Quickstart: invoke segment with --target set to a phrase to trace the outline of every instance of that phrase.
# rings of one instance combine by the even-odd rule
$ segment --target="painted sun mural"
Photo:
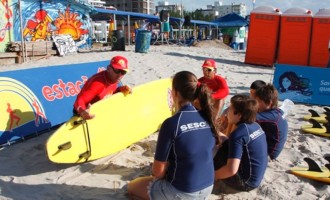
[[[83,24],[78,17],[80,16],[76,13],[70,12],[70,10],[68,6],[64,13],[60,12],[59,11],[59,16],[54,22],[54,24],[57,29],[55,32],[55,34],[70,34],[74,40],[78,40],[81,36],[88,33],[88,30],[83,29],[82,26]]]
[[[63,1],[56,0],[48,1],[37,1],[27,0],[22,2],[23,35],[24,40],[27,41],[52,40],[52,36],[60,34],[70,34],[75,41],[77,41],[88,38],[91,27],[91,23],[88,14],[84,15],[87,11],[76,5],[72,4],[64,4]],[[20,32],[20,24],[18,12],[17,15],[15,13],[14,24],[14,36],[16,41],[21,41]]]

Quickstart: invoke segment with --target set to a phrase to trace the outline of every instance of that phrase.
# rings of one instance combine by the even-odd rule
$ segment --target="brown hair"
[[[248,96],[239,94],[234,96],[231,99],[231,105],[233,109],[234,114],[240,114],[241,116],[241,118],[238,124],[243,123],[252,123],[256,121],[256,117],[258,109],[257,101],[253,99],[252,99]]]
[[[268,84],[258,89],[255,94],[258,98],[267,104],[268,104],[272,103],[272,108],[277,108],[278,106],[278,92],[276,88],[271,84]]]
[[[215,135],[216,131],[213,119],[214,119],[213,115],[212,106],[212,98],[209,90],[207,86],[199,83],[197,77],[192,73],[188,71],[183,71],[176,73],[174,77],[173,76],[172,86],[181,96],[185,101],[194,102],[194,100],[198,99],[200,103],[200,110],[202,115],[205,120],[209,123],[213,133],[214,133]]]

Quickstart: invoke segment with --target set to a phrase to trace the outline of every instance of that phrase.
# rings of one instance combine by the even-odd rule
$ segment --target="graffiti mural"
[[[81,37],[86,34],[88,34],[88,30],[83,29],[82,27],[83,23],[82,22],[78,17],[79,17],[78,13],[76,13],[70,12],[70,8],[68,7],[67,7],[64,13],[59,12],[59,16],[58,17],[54,22],[54,24],[56,28],[55,34],[69,34],[72,36],[73,40],[77,40]]]
[[[91,29],[91,20],[88,14],[88,10],[82,8],[74,4],[69,4],[68,1],[52,0],[54,1],[22,1],[23,39],[26,41],[51,40],[52,36],[62,34],[70,34],[75,41],[79,41],[86,38],[90,38],[89,34]],[[21,40],[20,33],[20,22],[18,16],[20,15],[15,15],[14,26],[15,38],[16,42]]]
[[[48,40],[49,40],[52,33],[51,26],[52,19],[51,18],[46,10],[42,10],[42,9],[36,12],[34,17],[33,18],[28,20],[26,25],[23,31],[23,35],[26,39],[27,38],[29,37],[31,41]]]
[[[13,15],[12,8],[9,7],[9,4],[11,4],[11,0],[0,0],[0,48],[0,52],[2,52],[1,50],[4,49],[6,44],[9,40],[9,31],[12,26],[12,19]]]

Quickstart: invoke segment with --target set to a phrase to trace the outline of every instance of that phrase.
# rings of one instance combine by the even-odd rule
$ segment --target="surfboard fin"
[[[72,146],[71,142],[70,141],[65,143],[64,143],[60,145],[58,145],[58,150],[53,154],[52,155],[52,156],[56,156],[58,154],[63,150],[67,150],[71,148]]]
[[[58,150],[67,150],[71,148],[72,146],[71,142],[70,141],[65,143],[64,143],[58,146]]]
[[[88,159],[91,155],[90,151],[87,151],[79,155],[79,161],[81,159],[85,159],[87,162]]]
[[[310,158],[306,157],[305,156],[304,161],[307,162],[309,169],[308,167],[308,171],[323,172],[316,162]]]
[[[325,117],[326,121],[327,119],[328,124],[330,124],[330,120],[329,122],[330,118],[330,113],[327,113]]]
[[[330,172],[330,164],[325,164],[325,166]],[[329,177],[330,179],[330,176]]]
[[[328,155],[324,155],[324,159],[327,160],[330,165],[330,154],[326,154]]]
[[[315,110],[311,109],[307,110],[311,113],[311,117],[320,117],[320,116]]]
[[[324,109],[326,115],[329,115],[330,113],[330,108],[328,107],[327,107],[322,108]]]
[[[314,119],[310,118],[312,119],[309,119],[309,122],[312,123],[313,127],[312,125],[312,128],[322,128],[321,124]]]
[[[76,126],[77,125],[83,124],[87,121],[85,120],[76,120],[78,121],[74,121],[73,124],[74,125]]]

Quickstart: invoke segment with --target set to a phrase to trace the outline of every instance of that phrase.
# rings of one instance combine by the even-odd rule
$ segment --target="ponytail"
[[[208,122],[213,133],[216,138],[218,138],[216,134],[217,132],[215,126],[215,124],[213,114],[214,116],[213,107],[213,99],[209,90],[209,89],[206,85],[199,83],[197,77],[192,73],[188,71],[182,71],[180,72],[176,73],[173,79],[172,85],[173,89],[179,92],[182,98],[182,101],[186,102],[187,101],[194,103],[195,104],[197,99],[200,105],[201,106],[196,106],[196,104],[195,105],[200,111],[203,118]],[[177,103],[181,104],[180,102]]]
[[[213,100],[209,89],[206,84],[202,84],[199,82],[198,81],[195,95],[196,99],[198,99],[200,106],[200,110],[201,114],[206,121],[208,121],[213,133],[216,134],[217,132],[216,128],[215,127],[213,107]]]

